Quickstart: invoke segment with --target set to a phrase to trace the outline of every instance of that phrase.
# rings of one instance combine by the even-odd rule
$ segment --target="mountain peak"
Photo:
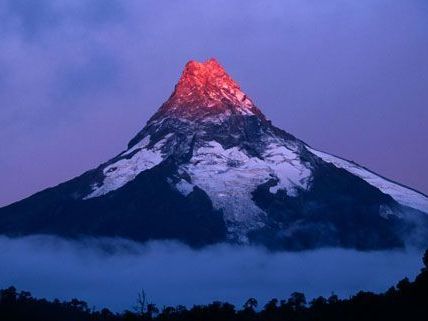
[[[194,247],[219,243],[263,245],[273,250],[301,250],[329,247],[355,248],[359,250],[372,250],[404,248],[407,244],[426,247],[428,243],[428,197],[384,178],[353,162],[313,149],[300,140],[271,124],[264,117],[224,70],[217,61],[211,59],[203,63],[192,61],[187,64],[173,94],[144,127],[129,143],[127,150],[95,168],[69,181],[48,189],[19,202],[0,209],[0,235],[36,235],[46,233],[69,238],[92,237],[120,237],[142,242],[157,240],[176,240]]]
[[[163,105],[155,117],[161,116],[172,116],[190,119],[211,118],[213,116],[239,114],[244,115],[262,115],[245,93],[241,91],[239,86],[229,75],[222,66],[214,57],[204,62],[200,62],[192,60],[187,62],[173,93],[168,100]]]
[[[200,90],[204,89],[208,90],[214,87],[225,88],[232,88],[239,89],[238,84],[228,75],[224,69],[214,57],[204,62],[200,62],[192,60],[187,63],[178,83],[178,90],[182,90],[186,91],[186,89]]]

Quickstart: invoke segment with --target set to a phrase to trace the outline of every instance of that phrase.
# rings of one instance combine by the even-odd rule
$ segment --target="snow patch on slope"
[[[311,172],[307,167],[302,164],[297,152],[291,149],[277,143],[271,143],[268,147],[263,155],[264,159],[275,175],[279,180],[277,185],[270,187],[270,192],[275,193],[281,189],[286,189],[289,196],[296,196],[299,189],[308,189],[309,181],[311,176]]]
[[[389,195],[400,204],[428,213],[428,198],[422,194],[381,177],[370,171],[354,163],[326,153],[318,151],[306,146],[308,150],[325,161],[331,163],[337,167],[344,169],[353,174],[361,178],[384,193]]]
[[[178,191],[185,196],[187,196],[193,191],[194,185],[190,183],[183,179],[182,179],[175,185]]]
[[[256,158],[250,158],[236,147],[225,150],[217,141],[211,141],[207,145],[196,150],[191,158],[190,163],[183,166],[182,170],[186,172],[191,178],[192,183],[196,185],[207,193],[213,203],[214,208],[223,210],[224,216],[229,228],[229,232],[241,234],[238,238],[241,242],[246,242],[245,235],[248,230],[262,227],[265,214],[261,209],[254,204],[251,193],[257,186],[265,182],[269,176],[266,167],[260,159]],[[240,226],[245,225],[243,229],[233,227],[238,222]]]
[[[135,150],[144,148],[145,147],[149,144],[151,137],[150,135],[147,135],[138,143],[131,148],[122,153],[123,154],[120,156],[125,156],[130,154],[135,151]]]
[[[150,149],[141,147],[148,145],[148,141],[145,137],[142,142],[123,154],[123,155],[127,155],[140,148],[132,157],[128,159],[124,158],[104,168],[103,173],[105,177],[102,185],[93,185],[93,191],[83,199],[88,199],[101,196],[106,194],[123,186],[134,179],[138,174],[159,164],[164,158],[161,149],[164,145],[166,141],[166,138],[161,140]]]
[[[283,146],[270,144],[263,159],[249,156],[237,147],[225,149],[217,141],[211,141],[195,151],[189,163],[181,166],[180,170],[187,173],[191,179],[191,183],[196,185],[207,193],[216,209],[222,209],[230,233],[242,242],[246,242],[246,233],[251,230],[263,227],[266,213],[255,204],[252,199],[252,192],[260,185],[274,178],[279,182],[271,192],[275,192],[279,189],[286,189],[289,195],[294,195],[296,188],[306,188],[310,171],[298,160],[298,156],[292,151]],[[183,186],[179,182],[176,186],[178,190],[182,190]]]

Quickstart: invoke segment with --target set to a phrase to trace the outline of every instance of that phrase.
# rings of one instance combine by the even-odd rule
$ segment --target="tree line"
[[[87,303],[76,299],[66,301],[39,299],[32,297],[31,293],[24,291],[18,292],[13,286],[0,291],[0,320],[9,321],[281,321],[387,321],[424,321],[428,320],[428,249],[423,258],[424,267],[414,281],[405,278],[389,289],[384,293],[378,294],[362,291],[346,299],[341,299],[334,294],[327,298],[319,297],[308,302],[303,293],[294,293],[286,300],[273,299],[260,308],[255,298],[249,298],[241,308],[226,302],[216,302],[206,305],[195,305],[189,309],[184,306],[171,307],[167,306],[160,308],[148,301],[144,291],[138,295],[137,305],[133,311],[125,311],[121,313],[114,313],[107,309],[98,310],[90,309]]]

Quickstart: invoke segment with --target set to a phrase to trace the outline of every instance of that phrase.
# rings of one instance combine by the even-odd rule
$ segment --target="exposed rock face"
[[[241,90],[237,83],[230,77],[219,63],[214,58],[202,63],[191,61],[187,63],[180,79],[173,93],[166,103],[161,107],[159,111],[151,120],[168,117],[182,118],[192,120],[208,121],[219,116],[221,121],[225,116],[236,115],[260,115],[262,118],[261,112],[255,107],[253,103]]]
[[[328,246],[351,247],[361,249],[373,249],[399,247],[407,243],[428,244],[428,199],[425,195],[390,181],[354,163],[313,149],[300,140],[272,125],[216,60],[212,59],[202,63],[192,61],[187,64],[173,93],[146,125],[128,144],[128,149],[109,161],[79,177],[0,210],[0,232],[12,235],[45,233],[77,237],[84,235],[120,236],[140,241],[152,239],[176,239],[194,246],[223,242],[264,245],[272,249],[287,249],[296,250]]]

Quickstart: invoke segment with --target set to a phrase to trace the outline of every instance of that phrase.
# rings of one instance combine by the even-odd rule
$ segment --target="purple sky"
[[[204,60],[210,57],[216,57],[269,118],[278,126],[294,134],[316,148],[351,159],[388,177],[428,193],[428,2],[424,0],[281,0],[262,1],[242,0],[190,1],[94,0],[2,0],[0,6],[0,205],[4,205],[78,175],[122,151],[130,139],[170,94],[185,63],[190,59]]]

